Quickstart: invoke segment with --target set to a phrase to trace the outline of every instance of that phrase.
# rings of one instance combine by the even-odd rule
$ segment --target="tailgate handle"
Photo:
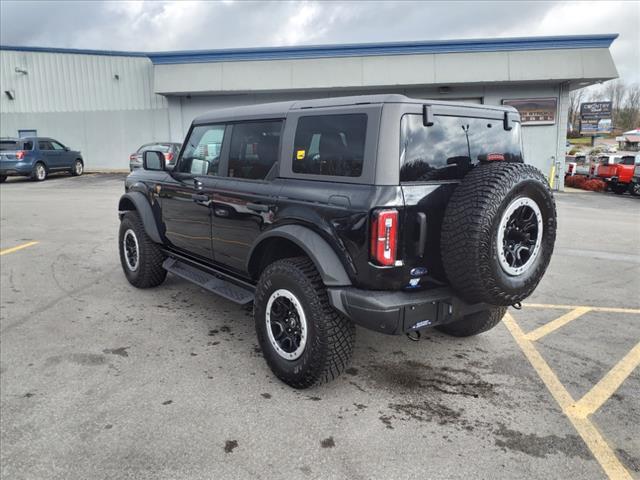
[[[426,244],[427,226],[427,221],[426,214],[422,212],[417,213],[418,219],[418,228],[419,232],[418,245],[417,252],[419,257],[423,257],[425,249]]]

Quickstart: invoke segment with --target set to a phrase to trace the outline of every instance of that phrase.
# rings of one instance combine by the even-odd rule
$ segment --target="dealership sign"
[[[582,103],[580,107],[580,134],[585,135],[594,135],[611,133],[612,129],[612,102],[590,102],[588,103]]]
[[[515,107],[518,111],[520,115],[522,125],[551,125],[555,124],[557,105],[557,99],[553,97],[549,98],[508,99],[502,101],[503,105],[507,105]]]

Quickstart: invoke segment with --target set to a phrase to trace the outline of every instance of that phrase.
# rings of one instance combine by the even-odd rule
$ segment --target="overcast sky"
[[[628,82],[640,82],[640,1],[614,2],[549,1],[519,2],[450,1],[446,2],[366,2],[269,2],[225,1],[219,2],[157,1],[113,2],[85,1],[22,1],[0,0],[0,44],[11,45],[146,51],[235,48],[290,45],[350,43],[525,36],[613,33],[620,33],[611,50],[621,77]]]

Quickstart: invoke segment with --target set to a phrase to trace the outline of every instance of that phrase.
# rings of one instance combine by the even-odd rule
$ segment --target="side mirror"
[[[163,153],[159,151],[148,150],[143,153],[143,169],[147,170],[156,171],[161,171],[165,170],[165,158]]]
[[[70,148],[66,146],[64,147],[64,151],[68,151],[66,152],[70,151]]]

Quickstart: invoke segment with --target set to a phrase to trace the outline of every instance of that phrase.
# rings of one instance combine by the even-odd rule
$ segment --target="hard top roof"
[[[363,95],[325,98],[267,103],[223,108],[211,111],[199,116],[194,119],[193,124],[202,124],[229,121],[276,118],[284,118],[289,111],[296,110],[331,107],[371,104],[400,103],[438,105],[449,105],[453,106],[488,110],[511,111],[516,111],[512,106],[497,106],[481,104],[475,104],[460,102],[451,102],[427,99],[417,99],[398,94],[375,94],[373,95]]]

